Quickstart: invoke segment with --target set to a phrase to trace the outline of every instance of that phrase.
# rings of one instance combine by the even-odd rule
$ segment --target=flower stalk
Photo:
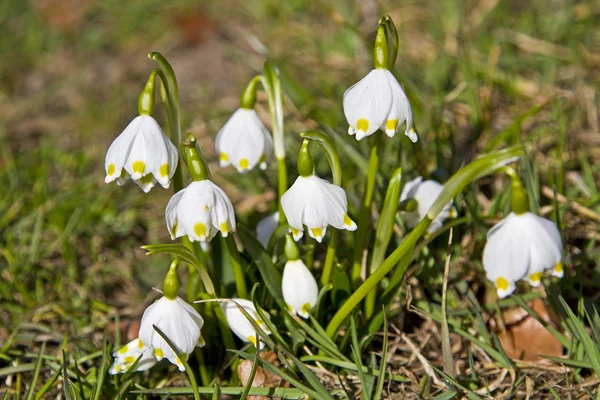
[[[365,250],[368,232],[370,227],[371,211],[371,207],[373,195],[381,152],[382,142],[382,133],[376,132],[372,141],[366,184],[357,225],[358,227],[355,238],[355,242],[353,254],[353,260],[351,274],[351,280],[354,287],[358,286],[361,279],[361,275],[363,254]]]

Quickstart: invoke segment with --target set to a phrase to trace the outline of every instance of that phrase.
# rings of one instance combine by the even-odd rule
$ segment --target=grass
[[[238,220],[251,232],[240,231],[249,282],[267,282],[254,290],[254,300],[273,315],[275,361],[259,360],[260,366],[291,383],[291,387],[245,389],[236,374],[240,359],[256,360],[252,349],[237,348],[234,354],[223,349],[217,324],[206,324],[206,346],[188,360],[204,396],[277,395],[294,399],[311,392],[314,398],[598,398],[600,325],[596,307],[599,287],[600,153],[597,88],[599,83],[600,35],[595,27],[599,9],[595,3],[498,1],[494,2],[377,2],[373,18],[368,6],[357,8],[355,1],[257,0],[207,4],[200,8],[191,0],[155,1],[22,2],[9,0],[0,5],[0,50],[5,56],[0,66],[0,217],[0,374],[4,398],[129,398],[147,393],[192,397],[188,377],[162,362],[148,372],[109,377],[110,353],[132,335],[143,311],[156,297],[150,287],[159,287],[170,258],[165,255],[146,256],[141,245],[171,243],[163,219],[170,192],[155,187],[148,197],[130,184],[123,187],[103,184],[105,149],[135,113],[136,98],[153,66],[145,54],[160,50],[174,65],[180,84],[183,128],[192,130],[209,161],[214,178],[235,203]],[[237,105],[239,93],[249,79],[260,71],[266,56],[280,68],[286,101],[284,106],[290,180],[295,178],[295,161],[302,131],[323,130],[334,140],[341,157],[351,216],[358,218],[369,156],[367,139],[358,143],[347,135],[341,104],[343,92],[370,70],[370,45],[378,16],[390,13],[400,32],[399,59],[394,70],[410,98],[420,139],[415,146],[399,134],[383,149],[374,194],[371,243],[392,173],[401,166],[403,183],[420,174],[444,181],[479,155],[521,143],[527,152],[519,166],[534,210],[559,223],[565,245],[565,278],[547,281],[545,293],[521,286],[513,297],[496,303],[486,299],[486,278],[480,260],[488,228],[509,210],[506,180],[496,175],[475,182],[454,199],[461,217],[453,221],[453,243],[448,247],[448,229],[415,244],[413,259],[406,262],[407,275],[399,289],[387,294],[391,306],[368,321],[358,311],[333,341],[325,333],[327,323],[354,289],[345,272],[352,264],[352,234],[341,233],[331,291],[324,289],[318,312],[311,321],[297,321],[279,310],[266,286],[276,291],[283,260],[273,261],[252,244],[252,228],[266,212],[275,210],[277,175],[274,168],[245,176],[218,167],[212,139]],[[497,320],[501,310],[515,308],[530,314],[530,300],[542,296],[561,322],[546,328],[565,346],[564,356],[529,363],[508,357],[490,320]],[[444,262],[449,258],[446,319],[457,376],[443,369],[442,294]],[[204,298],[197,273],[190,269],[185,290],[189,301]],[[317,272],[321,268],[327,247],[307,240],[301,251],[314,257]],[[215,242],[209,268],[216,269],[227,260],[225,244]],[[387,255],[408,235],[400,212]],[[317,172],[331,180],[326,157],[314,150]],[[223,264],[223,292],[233,293],[234,281]],[[259,96],[259,115],[269,122],[266,98]],[[216,321],[210,307],[199,308],[207,321]],[[159,112],[158,119],[166,127],[165,115]]]

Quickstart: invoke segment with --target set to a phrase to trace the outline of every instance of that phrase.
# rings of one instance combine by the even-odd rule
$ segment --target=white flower
[[[391,72],[386,69],[374,69],[357,83],[345,91],[343,99],[344,113],[349,125],[348,133],[352,135],[356,134],[356,139],[359,140],[374,133],[377,129],[381,129],[390,137],[394,136],[400,125],[406,121],[405,135],[413,142],[417,142],[417,136],[412,126],[412,112],[410,104],[401,86]]]
[[[165,188],[169,187],[171,179],[177,167],[178,161],[178,152],[176,148],[162,130],[154,118],[148,115],[140,115],[131,121],[122,133],[113,141],[106,154],[105,163],[106,177],[104,182],[109,183],[116,180],[120,186],[131,177],[146,194],[154,186],[157,181]]]
[[[416,211],[405,213],[406,222],[407,226],[412,229],[424,218],[435,201],[439,196],[443,189],[443,185],[435,181],[431,180],[423,181],[423,177],[418,177],[405,184],[402,190],[400,198],[400,202],[411,198],[417,201],[418,205]],[[430,235],[442,227],[444,221],[448,218],[454,218],[457,214],[451,200],[431,223],[428,229]]]
[[[277,227],[279,222],[279,212],[275,212],[260,220],[256,227],[256,234],[257,238],[266,250],[270,239]]]
[[[163,338],[154,330],[153,325],[157,326],[170,340],[181,353],[187,358],[197,345],[201,348],[205,344],[200,331],[203,325],[203,319],[194,308],[179,297],[172,299],[163,296],[147,308],[142,316],[139,334],[139,339],[147,346],[153,348],[155,358],[159,361],[165,358],[180,368],[181,372],[185,369],[180,359]]]
[[[554,276],[563,277],[563,269],[561,261],[562,251],[562,245],[559,231],[555,224],[530,212],[516,214],[511,212],[508,216],[495,225],[487,234],[487,242],[483,254],[483,263],[488,279],[494,283],[500,298],[510,295],[515,289],[515,282],[527,277],[532,286],[539,286],[543,271],[552,268]]]
[[[306,177],[299,176],[294,183],[283,195],[281,199],[281,204],[291,230],[294,240],[299,240],[304,234],[303,224],[307,227],[310,236],[321,242],[325,234],[328,224],[338,229],[345,229],[353,232],[357,227],[347,213],[348,208],[346,195],[343,189],[326,181],[314,175]]]
[[[310,311],[317,303],[319,291],[317,283],[315,279],[304,263],[301,259],[289,261],[285,264],[282,280],[282,291],[284,299],[291,313],[295,313],[304,318],[308,318]]]
[[[257,338],[260,351],[263,349],[264,345],[259,336],[252,325],[245,316],[239,309],[235,303],[242,307],[267,335],[271,333],[271,332],[263,321],[260,319],[252,302],[246,299],[234,298],[231,301],[220,303],[225,315],[228,323],[231,329],[242,341],[251,343],[255,346],[257,346]]]
[[[222,129],[218,133],[215,142],[216,150],[219,155],[220,165],[225,167],[231,164],[241,173],[249,172],[258,164],[263,171],[267,166],[266,162],[273,150],[273,142],[270,134],[261,121],[254,109],[239,108],[231,117]]]
[[[114,362],[108,372],[113,375],[119,373],[124,373],[130,368],[140,355],[142,356],[136,367],[136,371],[144,371],[154,366],[157,362],[152,349],[145,345],[139,338],[130,342],[118,350],[113,352]]]
[[[210,241],[219,230],[225,238],[229,232],[235,232],[236,225],[234,211],[232,204],[225,192],[209,180],[193,181],[188,187],[183,189],[172,196],[166,208],[166,223],[172,239],[188,235],[190,241]]]

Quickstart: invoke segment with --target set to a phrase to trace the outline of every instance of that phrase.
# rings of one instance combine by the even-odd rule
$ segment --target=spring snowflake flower
[[[319,292],[317,283],[315,279],[304,263],[301,259],[287,261],[285,265],[282,280],[282,291],[285,302],[290,312],[297,314],[305,319],[309,317],[310,310],[317,304],[318,296]]]
[[[519,214],[512,212],[495,226],[487,233],[487,242],[483,255],[483,263],[488,279],[494,283],[499,297],[503,298],[511,294],[516,288],[515,282],[522,279],[527,278],[533,287],[539,286],[543,271],[553,268],[553,276],[562,277],[564,273],[561,261],[562,251],[562,244],[558,228],[553,222],[529,212]]]
[[[219,230],[224,238],[231,232],[235,232],[236,225],[234,211],[232,204],[225,192],[209,180],[205,179],[201,181],[194,181],[186,188],[172,196],[166,208],[166,223],[172,239],[187,235],[191,241],[210,241]]]
[[[235,303],[242,307],[260,327],[266,334],[270,334],[271,332],[266,325],[260,318],[257,313],[253,303],[249,300],[237,298],[233,298],[232,301],[221,303],[221,306],[225,314],[228,323],[231,329],[242,341],[251,343],[256,347],[258,342],[259,349],[262,350],[264,347],[264,343],[260,339],[253,326],[239,309]]]
[[[383,130],[389,137],[393,137],[401,125],[406,122],[405,134],[414,144],[418,139],[413,127],[413,120],[411,106],[401,86],[391,72],[382,68],[375,68],[360,81],[345,91],[343,99],[344,112],[349,126],[348,133],[355,136],[359,140],[374,133],[378,129]]]
[[[181,360],[162,337],[154,330],[153,325],[157,326],[173,343],[180,352],[187,358],[194,348],[204,346],[204,341],[201,334],[201,330],[204,320],[194,308],[179,297],[170,298],[163,296],[147,308],[142,316],[139,334],[139,338],[143,344],[152,348],[154,353],[154,357],[159,361],[165,358],[177,366],[181,372],[185,370]]]
[[[113,375],[126,372],[138,358],[141,354],[141,358],[136,367],[136,371],[144,371],[154,366],[157,362],[152,349],[145,345],[139,338],[130,342],[118,350],[113,352],[114,362],[108,372]]]
[[[338,229],[345,229],[353,232],[357,227],[355,223],[347,214],[348,207],[346,193],[341,187],[331,184],[327,181],[314,175],[308,176],[299,176],[294,183],[283,195],[281,199],[281,204],[291,230],[294,240],[298,241],[303,235],[303,225],[307,226],[309,235],[320,243],[325,235],[327,227],[330,225]]]
[[[256,227],[256,234],[257,238],[266,250],[270,239],[277,227],[279,222],[279,212],[275,212],[260,220]]]
[[[402,190],[400,198],[400,202],[410,199],[416,200],[417,204],[417,208],[413,211],[408,212],[405,214],[407,226],[412,229],[424,218],[435,201],[439,196],[443,189],[443,185],[435,181],[431,180],[423,181],[423,177],[418,177],[405,184]],[[440,229],[447,218],[455,218],[457,213],[453,205],[453,201],[450,201],[439,214],[431,223],[428,229],[428,233],[431,234]]]
[[[171,179],[177,167],[178,161],[178,152],[176,148],[162,130],[154,118],[149,115],[138,115],[113,142],[106,153],[105,163],[106,177],[104,182],[109,183],[116,180],[119,185],[123,185],[130,177],[146,194],[158,182],[165,188],[169,188]]]
[[[258,164],[263,171],[267,166],[267,160],[270,156],[273,150],[273,142],[270,134],[261,121],[254,109],[239,108],[231,117],[222,129],[218,132],[215,143],[221,166],[227,166],[231,164],[241,173],[245,173],[251,170]]]

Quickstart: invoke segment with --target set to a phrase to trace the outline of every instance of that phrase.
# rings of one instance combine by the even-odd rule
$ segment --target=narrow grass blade
[[[34,391],[39,377],[40,371],[43,361],[43,357],[46,345],[46,342],[42,342],[42,346],[40,350],[39,355],[36,361],[32,379],[26,396],[26,400],[31,400],[34,395]]]
[[[355,362],[357,367],[356,369],[361,383],[362,391],[361,396],[362,400],[371,400],[371,395],[370,390],[367,390],[367,382],[365,377],[363,364],[361,359],[362,357],[356,331],[356,326],[354,316],[350,316],[350,331],[352,342],[351,348]]]
[[[258,358],[259,348],[257,347],[255,352],[251,370],[245,389],[240,398],[240,400],[245,400],[247,397],[252,387],[252,384],[257,371],[258,365]]]
[[[104,336],[102,352],[102,356],[99,368],[97,373],[97,377],[96,382],[93,387],[92,396],[92,400],[99,400],[102,394],[103,386],[109,363],[108,344],[106,334],[105,332]]]
[[[516,303],[523,309],[532,317],[537,321],[555,337],[565,348],[569,349],[570,344],[571,344],[569,339],[555,328],[539,317],[519,296],[512,296]]]
[[[378,379],[377,388],[373,399],[382,399],[382,396],[385,379],[385,375],[387,363],[388,349],[388,323],[387,318],[384,313],[384,327],[383,334],[384,332],[381,364]]]
[[[55,384],[62,372],[62,365],[59,370],[52,376],[52,378],[47,381],[38,392],[35,397],[35,400],[39,400],[43,398],[47,391]]]

